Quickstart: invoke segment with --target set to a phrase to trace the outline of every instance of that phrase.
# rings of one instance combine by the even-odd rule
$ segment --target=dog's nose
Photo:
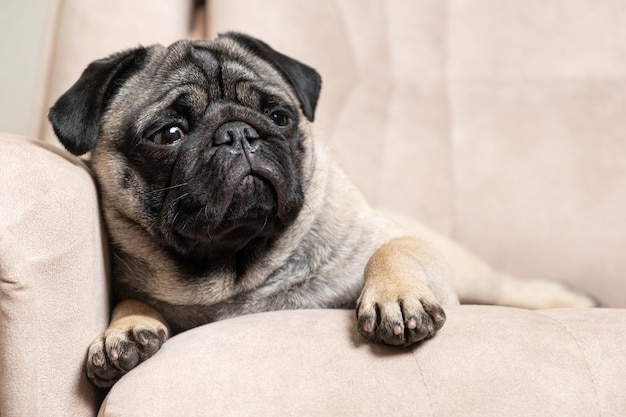
[[[254,152],[257,147],[256,141],[261,137],[254,128],[245,122],[235,121],[237,122],[228,122],[219,127],[214,136],[213,140],[214,146],[230,146],[236,149],[245,149]]]

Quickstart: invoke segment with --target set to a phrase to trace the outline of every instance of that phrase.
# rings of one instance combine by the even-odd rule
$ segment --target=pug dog
[[[358,330],[367,340],[405,347],[434,335],[446,321],[443,307],[465,301],[535,308],[594,306],[594,300],[555,282],[519,279],[496,271],[464,249],[420,225],[394,221],[371,208],[327,152],[313,141],[312,125],[322,82],[316,70],[275,50],[262,41],[240,33],[227,33],[209,42],[182,40],[168,47],[157,45],[127,50],[90,64],[76,83],[52,107],[48,116],[61,143],[75,156],[90,152],[90,162],[98,184],[102,210],[111,241],[115,306],[109,327],[88,347],[86,373],[96,386],[107,387],[149,357],[172,335],[203,324],[240,315],[273,310],[311,308],[356,308]]]

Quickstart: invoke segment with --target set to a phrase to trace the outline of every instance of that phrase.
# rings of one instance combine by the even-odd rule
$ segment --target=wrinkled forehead
[[[142,71],[122,88],[116,102],[127,123],[133,126],[136,132],[144,132],[151,129],[156,120],[175,119],[181,115],[190,120],[202,118],[211,105],[219,105],[224,102],[231,102],[259,110],[283,102],[296,103],[297,99],[288,85],[272,65],[251,55],[234,42],[226,40],[219,42],[180,41],[169,47],[154,46],[150,61]]]
[[[285,100],[293,98],[288,85],[283,81],[278,71],[270,64],[260,59],[256,59],[237,43],[227,39],[219,38],[213,41],[180,41],[167,48],[162,48],[155,58],[151,61],[152,73],[152,80],[158,83],[164,92],[170,89],[186,85],[199,87],[207,91],[209,100],[236,99],[237,88],[244,83],[246,86],[264,90],[269,94],[280,96]]]

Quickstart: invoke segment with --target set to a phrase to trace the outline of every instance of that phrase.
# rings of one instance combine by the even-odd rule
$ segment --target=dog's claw
[[[369,334],[373,332],[375,328],[375,321],[372,319],[368,318],[363,320],[362,319],[360,327],[363,333]]]
[[[417,327],[417,321],[415,317],[411,317],[411,318],[407,320],[406,325],[408,329],[413,330]]]

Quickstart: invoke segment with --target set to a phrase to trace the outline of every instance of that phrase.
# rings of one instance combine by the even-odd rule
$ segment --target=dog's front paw
[[[407,346],[434,335],[445,324],[446,316],[441,304],[452,303],[458,300],[450,283],[447,263],[425,242],[408,237],[394,239],[388,242],[375,251],[367,263],[364,273],[364,286],[357,302],[358,331],[367,339],[392,345]]]
[[[91,343],[88,351],[86,367],[87,375],[94,385],[101,387],[110,387],[123,375],[156,353],[168,337],[168,329],[156,320],[136,321],[130,317],[121,320],[110,327]]]
[[[434,335],[444,325],[446,318],[443,308],[437,302],[430,302],[412,295],[390,294],[381,293],[365,288],[360,296],[357,306],[358,329],[361,335],[372,341],[385,343],[390,345],[407,346]]]

